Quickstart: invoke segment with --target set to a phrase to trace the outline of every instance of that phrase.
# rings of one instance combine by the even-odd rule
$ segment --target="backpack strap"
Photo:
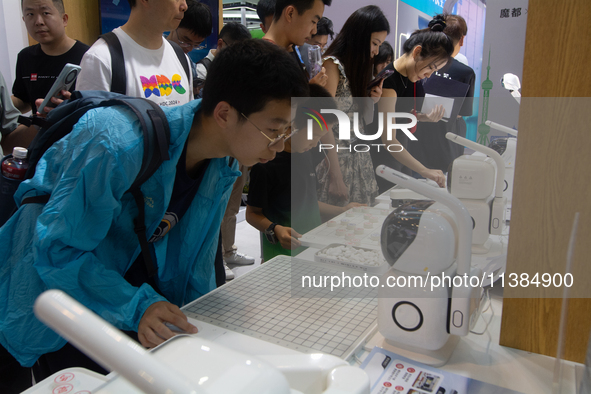
[[[54,143],[69,133],[82,115],[92,108],[118,105],[126,107],[134,113],[139,121],[144,139],[144,152],[140,170],[129,191],[133,196],[138,208],[138,215],[134,220],[134,231],[137,235],[148,274],[151,277],[157,273],[157,266],[153,260],[147,239],[145,221],[145,206],[144,197],[140,186],[151,177],[165,160],[169,160],[170,130],[167,118],[159,105],[149,100],[140,98],[116,95],[111,93],[89,91],[83,92],[75,91],[69,103],[65,103],[54,110],[48,116],[49,120],[54,121],[51,131],[41,130],[31,145],[35,147],[29,151],[29,160],[31,164],[25,178],[30,179],[34,174],[36,164],[45,151]],[[23,199],[22,204],[35,203],[47,203],[51,195],[32,197]]]
[[[141,190],[141,185],[151,177],[165,160],[169,160],[168,147],[170,143],[170,132],[169,125],[164,113],[158,104],[148,100],[137,98],[125,97],[127,98],[108,100],[126,106],[136,114],[140,123],[144,139],[144,153],[141,168],[136,178],[128,191],[132,194],[138,208],[138,215],[134,220],[134,231],[138,238],[147,272],[149,277],[154,276],[157,272],[157,265],[153,261],[149,246],[145,223],[145,207],[144,196]],[[142,115],[145,113],[149,116],[149,121]]]
[[[208,72],[209,66],[210,66],[212,62],[210,58],[205,57],[198,61],[198,64],[202,64]]]
[[[108,45],[111,58],[111,72],[112,76],[111,85],[111,92],[123,94],[126,94],[126,80],[125,65],[122,47],[117,35],[111,31],[100,36]]]
[[[45,195],[41,195],[30,197],[24,198],[21,203],[22,204],[20,205],[37,203],[42,204],[46,204],[49,200],[51,196],[52,195],[46,194]]]
[[[164,40],[166,41],[171,45],[175,52],[183,68],[188,79],[191,79],[191,75],[189,61],[187,57],[180,46],[176,43],[172,41],[168,40]]]

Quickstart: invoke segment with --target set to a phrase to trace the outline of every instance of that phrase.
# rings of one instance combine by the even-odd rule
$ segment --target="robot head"
[[[501,80],[501,83],[504,88],[510,91],[518,91],[521,87],[519,78],[517,75],[510,73],[506,73]]]

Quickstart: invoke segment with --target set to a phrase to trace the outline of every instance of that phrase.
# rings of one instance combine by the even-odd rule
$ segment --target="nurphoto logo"
[[[310,111],[305,113],[313,119],[308,119],[307,128],[307,140],[313,140],[313,120],[319,125],[321,129],[324,127],[328,130],[327,122],[321,114],[332,114],[336,116],[339,125],[338,140],[351,140],[351,130],[353,130],[354,138],[363,141],[380,141],[384,130],[384,118],[383,113],[378,113],[378,128],[375,134],[363,134],[359,129],[359,114],[354,111],[352,125],[350,118],[345,112],[335,109],[321,109],[320,113],[310,108],[304,108]],[[386,115],[386,133],[388,140],[392,140],[392,132],[395,130],[401,130],[412,142],[418,139],[408,130],[417,125],[417,117],[413,113],[388,112]],[[338,151],[345,150],[359,152],[367,152],[373,147],[380,151],[380,148],[385,148],[390,152],[401,152],[404,148],[399,144],[393,144],[387,145],[382,143],[362,144],[356,144],[346,147],[329,144],[319,144],[319,151],[334,149]],[[396,123],[396,119],[408,119],[409,123]]]

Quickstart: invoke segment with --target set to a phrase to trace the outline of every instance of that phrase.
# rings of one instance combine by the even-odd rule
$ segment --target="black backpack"
[[[87,111],[94,108],[120,105],[132,110],[139,120],[144,138],[144,153],[141,168],[134,182],[128,191],[133,195],[139,211],[138,215],[134,221],[134,230],[138,237],[148,274],[152,276],[156,273],[157,267],[152,261],[146,235],[144,197],[140,189],[141,185],[152,176],[164,161],[169,159],[168,149],[170,142],[170,132],[169,125],[164,113],[158,104],[146,99],[126,96],[120,94],[102,91],[75,91],[69,100],[65,101],[50,112],[45,120],[45,126],[40,129],[29,148],[27,158],[30,165],[24,179],[29,179],[34,176],[36,166],[43,154],[56,142],[71,132],[74,126]],[[4,224],[16,210],[14,199],[10,200],[21,181],[16,181],[1,177],[0,226]],[[20,204],[35,203],[47,204],[51,195],[43,195],[34,197],[25,198]]]

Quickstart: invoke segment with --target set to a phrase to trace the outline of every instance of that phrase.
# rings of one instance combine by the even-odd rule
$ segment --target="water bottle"
[[[313,45],[309,47],[308,55],[310,66],[309,74],[311,79],[320,72],[322,68],[322,49],[317,45]]]
[[[2,170],[2,175],[6,178],[14,180],[24,180],[26,172],[28,168],[27,153],[27,149],[20,147],[15,147],[13,150],[12,156],[2,161],[1,172]]]
[[[1,165],[0,188],[0,226],[2,226],[12,215],[16,209],[16,204],[14,200],[14,195],[20,184],[24,179],[29,165],[27,159],[27,149],[19,147],[15,147],[13,151],[12,155],[8,155],[2,159]]]

